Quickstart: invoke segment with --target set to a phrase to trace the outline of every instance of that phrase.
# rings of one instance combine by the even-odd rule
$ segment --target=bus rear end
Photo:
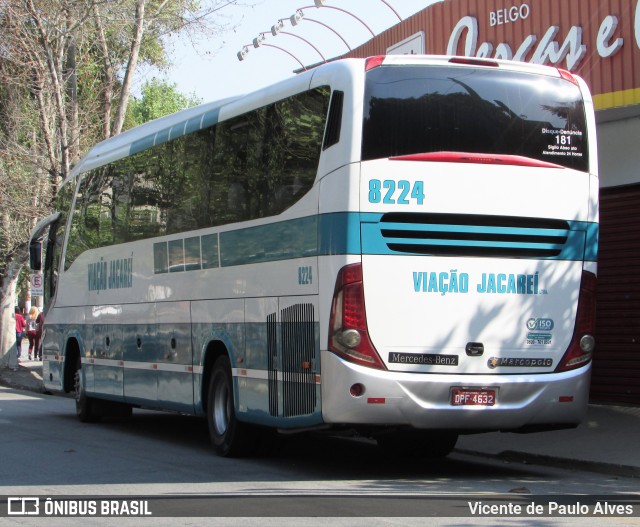
[[[359,182],[361,258],[341,267],[337,275],[325,350],[322,357],[324,422],[372,427],[374,431],[447,431],[453,434],[492,430],[535,431],[576,426],[585,416],[590,379],[591,356],[594,349],[598,198],[593,107],[584,81],[557,69],[509,62],[427,57],[370,58],[366,65]]]

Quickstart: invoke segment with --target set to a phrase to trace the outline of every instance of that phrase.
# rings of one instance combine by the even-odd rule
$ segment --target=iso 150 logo
[[[554,323],[553,319],[545,318],[531,318],[527,320],[526,326],[528,330],[533,331],[537,330],[542,331],[551,331],[554,327]]]
[[[37,497],[8,497],[8,509],[7,514],[10,516],[36,516],[40,515],[40,499]]]

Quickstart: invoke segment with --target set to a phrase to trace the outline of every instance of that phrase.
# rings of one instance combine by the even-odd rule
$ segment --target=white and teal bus
[[[334,61],[251,94],[193,108],[147,123],[97,145],[77,164],[59,192],[60,211],[39,223],[30,239],[35,269],[44,253],[46,321],[43,340],[44,382],[47,390],[75,392],[77,416],[85,422],[140,407],[206,416],[215,451],[222,456],[249,453],[261,431],[355,431],[389,449],[442,457],[452,450],[459,434],[493,430],[525,432],[574,427],[586,416],[593,348],[598,220],[598,180],[593,103],[584,81],[563,70],[524,63],[433,56],[388,56]]]

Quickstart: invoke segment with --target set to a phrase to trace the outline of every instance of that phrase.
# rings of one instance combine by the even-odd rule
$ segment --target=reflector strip
[[[99,367],[101,366],[114,368],[136,370],[154,370],[168,372],[185,373],[194,373],[201,374],[203,370],[202,366],[197,366],[181,364],[158,363],[135,361],[127,361],[112,359],[86,357],[81,359],[85,364]],[[64,363],[64,356],[58,355],[51,357],[45,357],[45,361],[53,363]]]
[[[232,376],[254,379],[265,380],[269,380],[269,370],[238,368],[232,368]],[[291,382],[297,382],[307,384],[309,383],[308,374],[306,373],[296,373],[288,372],[288,376],[287,380]],[[321,375],[315,375],[314,380],[315,384],[320,384],[321,379]]]
[[[203,370],[202,366],[196,366],[180,364],[155,363],[147,362],[126,361],[110,359],[93,358],[83,358],[82,360],[84,363],[93,367],[102,367],[133,370],[143,370],[169,372],[196,374],[202,374]],[[52,364],[56,363],[60,365],[64,364],[64,356],[56,355],[48,358],[46,356],[43,361]]]
[[[203,366],[197,366],[177,364],[158,363],[94,358],[82,358],[83,362],[90,365],[135,370],[154,370],[166,372],[203,374]],[[255,379],[268,380],[268,370],[237,368],[232,368],[232,375],[235,377],[241,377]],[[290,373],[290,379],[294,382],[309,383],[307,373],[294,374]],[[64,357],[56,354],[55,358],[47,359],[51,362],[55,362],[64,363]],[[321,382],[321,375],[317,374],[314,377],[314,383],[319,385]]]

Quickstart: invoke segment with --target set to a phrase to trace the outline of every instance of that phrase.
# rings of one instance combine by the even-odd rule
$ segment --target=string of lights
[[[328,62],[323,53],[311,42],[307,39],[295,33],[289,31],[285,31],[285,22],[288,22],[292,28],[299,25],[303,20],[318,24],[329,30],[339,38],[349,51],[352,49],[346,39],[334,28],[319,20],[306,16],[305,10],[318,9],[322,8],[335,10],[350,16],[356,20],[375,38],[375,33],[361,18],[344,8],[326,5],[326,0],[314,0],[314,5],[304,6],[297,9],[295,13],[288,17],[278,19],[276,23],[272,26],[270,31],[265,31],[260,33],[252,40],[252,44],[245,44],[237,54],[238,60],[244,61],[252,48],[268,47],[277,49],[286,53],[295,60],[301,66],[303,70],[307,69],[302,61],[290,51],[282,47],[271,44],[266,42],[267,35],[270,34],[274,37],[281,34],[296,38],[303,41],[308,45],[314,49],[317,54],[321,57],[323,63]],[[395,14],[400,22],[402,19],[396,10],[385,0],[379,0]]]

